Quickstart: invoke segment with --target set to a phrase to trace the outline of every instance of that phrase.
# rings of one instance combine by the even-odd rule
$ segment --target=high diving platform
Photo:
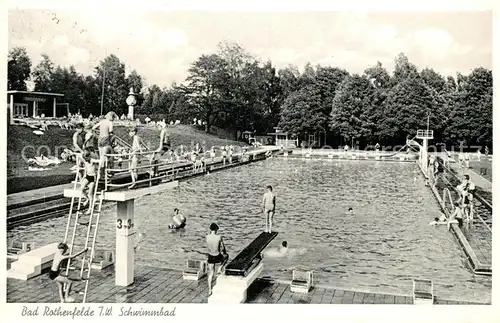
[[[179,181],[162,182],[155,185],[130,189],[122,189],[110,191],[103,191],[102,195],[102,199],[108,201],[112,201],[117,203],[116,214],[116,229],[115,262],[115,286],[128,286],[134,283],[135,252],[134,249],[136,242],[136,228],[134,224],[134,211],[135,199],[148,195],[155,194],[178,187]],[[64,196],[75,199],[81,198],[81,190],[77,189],[64,189]]]
[[[274,240],[279,232],[263,232],[246,247],[227,265],[224,273],[217,278],[217,282],[213,289],[212,294],[208,299],[208,303],[223,304],[233,304],[246,302],[247,296],[247,291],[250,286],[259,276],[263,270],[262,253],[272,240]]]

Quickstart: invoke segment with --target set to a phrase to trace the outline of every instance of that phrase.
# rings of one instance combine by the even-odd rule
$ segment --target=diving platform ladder
[[[82,202],[83,190],[83,179],[79,179],[78,170],[73,188],[75,192],[78,186],[82,194],[72,195],[64,241],[69,247],[69,254],[73,254],[75,244],[78,244],[77,238],[85,238],[83,249],[88,249],[90,255],[86,252],[74,259],[78,259],[79,266],[75,266],[71,264],[72,259],[68,259],[65,272],[67,277],[71,271],[79,271],[78,278],[84,282],[83,296],[82,303],[86,303],[91,271],[91,267],[95,253],[95,246],[103,200],[105,190],[99,188],[101,173],[101,167],[99,167],[95,177],[95,186],[93,192],[89,192],[93,197],[89,203],[88,215],[83,215],[84,210],[84,206]],[[87,229],[83,232],[77,229],[84,226]],[[82,221],[81,217],[85,217],[88,216],[88,221]],[[68,237],[70,239],[68,244]]]

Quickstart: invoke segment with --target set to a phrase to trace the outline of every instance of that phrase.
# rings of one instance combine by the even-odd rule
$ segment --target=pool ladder
[[[75,271],[80,270],[79,278],[83,280],[85,284],[83,292],[82,304],[86,302],[90,278],[91,267],[95,253],[95,246],[99,225],[100,217],[105,190],[99,190],[101,167],[99,167],[96,176],[92,202],[89,207],[91,211],[89,215],[88,222],[80,222],[80,217],[83,212],[82,193],[76,197],[75,193],[71,199],[68,221],[65,234],[64,242],[67,243],[70,232],[71,225],[73,225],[71,236],[71,241],[69,244],[69,251],[72,255],[75,244],[76,236],[82,236],[82,233],[76,229],[80,226],[87,226],[85,237],[85,241],[83,249],[88,249],[91,254],[85,253],[73,259],[79,258],[81,267],[71,266],[71,259],[68,259],[66,267],[66,276],[71,270]],[[73,190],[82,189],[83,178],[79,179],[79,172],[77,168],[77,173],[75,178]],[[76,203],[76,212],[73,212],[75,208]]]

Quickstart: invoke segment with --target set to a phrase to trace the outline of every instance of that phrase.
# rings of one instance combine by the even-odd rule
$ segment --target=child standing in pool
[[[59,295],[62,303],[67,302],[72,302],[75,300],[69,296],[73,282],[81,281],[81,279],[72,279],[66,276],[63,276],[60,272],[60,265],[63,260],[70,259],[74,258],[86,252],[89,249],[84,249],[78,253],[71,255],[65,255],[68,249],[68,245],[65,243],[59,243],[58,250],[55,254],[49,274],[49,278],[57,283],[59,291]],[[67,284],[65,294],[63,294],[65,284]]]

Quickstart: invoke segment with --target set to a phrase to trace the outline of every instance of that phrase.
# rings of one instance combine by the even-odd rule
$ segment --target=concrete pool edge
[[[61,204],[63,204],[64,195],[63,193],[65,189],[71,189],[74,185],[70,183],[67,184],[52,186],[34,190],[10,194],[14,198],[12,204],[7,206],[7,229],[10,230],[18,226],[29,225],[49,219],[60,217],[66,215],[69,207],[62,209],[57,212],[47,212],[46,208],[42,205],[48,200],[56,200],[61,199]],[[172,169],[178,168],[183,170],[180,176],[174,176],[173,180],[182,181],[193,179],[205,175],[250,164],[256,162],[262,161],[267,159],[266,155],[269,151],[274,152],[278,152],[280,148],[269,146],[258,148],[247,153],[249,159],[243,160],[240,154],[236,154],[232,157],[236,160],[231,163],[227,162],[224,164],[221,157],[217,157],[215,161],[211,161],[207,163],[206,168],[195,173],[192,170],[192,165],[185,169],[186,165],[173,165]],[[21,219],[9,216],[9,211],[15,212],[17,208],[22,208],[29,207],[34,211],[27,212]],[[46,191],[55,190],[55,192],[44,193]],[[42,215],[37,216],[35,212]],[[42,209],[33,210],[39,207]],[[7,198],[9,203],[9,194]]]
[[[207,287],[206,276],[196,282],[182,279],[182,270],[138,264],[136,278],[133,284],[126,287],[114,286],[113,275],[108,273],[114,271],[113,265],[97,273],[94,279],[95,284],[90,290],[91,294],[88,303],[125,303],[129,304],[152,303],[205,303]],[[278,304],[282,303],[295,304],[325,304],[338,305],[363,304],[367,305],[376,304],[390,304],[413,305],[412,296],[403,294],[385,293],[319,284],[314,284],[309,294],[298,294],[290,291],[290,285],[287,280],[271,279],[264,277],[259,277],[255,282],[252,299],[244,303],[259,303]],[[33,303],[58,303],[58,295],[54,284],[45,273],[26,281],[22,281],[6,278],[6,303]],[[483,302],[475,300],[446,299],[434,294],[433,305],[492,305],[491,300]],[[79,287],[75,286],[74,290],[78,293]],[[265,286],[275,286],[270,288]]]
[[[473,267],[473,271],[475,274],[492,275],[492,268],[491,264],[485,264],[481,263],[464,235],[461,231],[457,224],[452,223],[451,228],[452,232],[457,239],[461,248],[464,252],[469,261],[471,262]],[[433,185],[429,185],[433,194],[444,213],[449,217],[450,215],[448,211],[445,206],[444,202],[434,186]],[[428,178],[421,166],[417,161],[419,168],[426,179]]]

